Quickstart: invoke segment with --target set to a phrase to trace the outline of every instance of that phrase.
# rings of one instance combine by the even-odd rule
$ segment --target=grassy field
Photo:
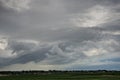
[[[120,80],[120,75],[118,74],[87,74],[73,73],[52,73],[48,74],[26,74],[22,75],[24,74],[20,75],[14,75],[4,76],[0,76],[0,80]]]

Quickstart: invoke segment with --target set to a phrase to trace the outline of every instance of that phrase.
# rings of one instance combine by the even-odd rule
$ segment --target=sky
[[[104,69],[109,70],[120,70],[120,14],[120,0],[0,0],[0,71],[4,71],[29,70],[100,70]]]

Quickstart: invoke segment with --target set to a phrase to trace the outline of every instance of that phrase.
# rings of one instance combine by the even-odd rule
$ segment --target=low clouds
[[[36,67],[34,65],[33,69],[41,65],[41,66],[45,65],[44,66],[50,65],[52,66],[51,69],[56,68],[56,66],[60,65],[59,68],[61,69],[66,68],[71,66],[72,67],[76,67],[72,65],[81,65],[90,66],[88,63],[91,63],[91,66],[94,65],[102,65],[107,63],[105,62],[103,62],[110,59],[113,62],[111,63],[107,62],[112,65],[116,63],[116,61],[112,60],[114,58],[119,58],[119,53],[120,43],[114,39],[107,37],[103,39],[102,40],[88,41],[83,41],[79,43],[75,42],[74,43],[70,43],[69,41],[52,42],[42,42],[44,43],[38,41],[32,40],[9,40],[8,38],[8,44],[5,50],[4,49],[4,53],[1,51],[2,54],[0,54],[0,62],[1,66],[0,67],[4,69],[5,67],[10,66],[14,66],[12,65],[19,66],[26,66],[36,64]],[[103,61],[101,60],[105,60]],[[92,60],[92,64],[91,62]],[[44,69],[46,69],[45,67]],[[48,69],[50,69],[49,67]]]
[[[61,48],[58,46],[63,45],[63,44],[66,45],[66,43],[64,44],[64,42],[60,42],[46,43],[42,44],[44,43],[40,43],[36,41],[20,40],[8,40],[7,44],[8,42],[8,44],[5,51],[9,51],[9,55],[7,52],[2,53],[4,52],[1,51],[1,59],[0,57],[1,61],[5,60],[3,61],[5,62],[0,62],[2,68],[3,67],[10,65],[16,64],[20,63],[18,64],[24,64],[28,63],[32,61],[36,63],[43,61],[44,62],[49,65],[55,64],[53,65],[59,64],[63,64],[72,62],[74,58],[70,57],[70,56],[74,54],[70,53],[69,53],[65,51]],[[4,56],[2,56],[2,54],[4,54]],[[7,57],[7,61],[6,59]]]
[[[31,0],[0,0],[1,5],[7,9],[12,9],[17,11],[21,11],[26,10],[30,8],[29,6],[29,2],[30,4]]]

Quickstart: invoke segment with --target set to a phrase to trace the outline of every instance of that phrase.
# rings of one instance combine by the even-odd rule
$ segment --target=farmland
[[[115,72],[117,71],[106,71],[108,72],[104,71],[46,71],[48,72],[44,71],[40,72],[42,71],[32,71],[28,72],[24,71],[22,72],[5,72],[7,73],[3,72],[5,73],[2,72],[2,75],[4,76],[0,76],[0,80],[120,80],[120,73],[119,71]]]

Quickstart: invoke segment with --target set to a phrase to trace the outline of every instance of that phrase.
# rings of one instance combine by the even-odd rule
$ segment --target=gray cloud
[[[0,0],[0,70],[4,70],[8,69],[9,70],[19,66],[23,68],[20,69],[25,69],[21,66],[27,67],[30,65],[34,65],[34,67],[30,66],[32,67],[29,69],[34,69],[39,67],[40,65],[44,70],[45,65],[53,66],[49,68],[46,69],[53,69],[57,67],[61,69],[73,68],[77,68],[77,66],[83,67],[79,65],[87,66],[85,67],[87,68],[93,66],[93,68],[97,68],[98,65],[104,66],[105,64],[114,65],[112,66],[114,67],[110,69],[116,68],[116,65],[118,65],[119,60],[115,60],[119,58],[120,38],[120,28],[119,21],[120,19],[119,14],[120,16],[119,7],[119,0],[100,0],[102,1],[96,0],[41,0],[36,0],[31,2],[31,0],[26,0],[26,2],[23,1],[25,0]],[[5,37],[4,39],[2,38]]]
[[[0,0],[0,4],[5,8],[8,9],[12,9],[18,11],[24,10],[25,9],[29,9],[29,6],[30,0]]]
[[[112,57],[111,59],[115,58],[114,59],[119,57],[119,53],[120,43],[114,39],[108,37],[102,40],[95,41],[89,40],[91,41],[85,41],[79,42],[79,43],[75,41],[76,42],[71,42],[67,41],[63,42],[50,43],[40,44],[39,42],[35,41],[20,40],[16,41],[16,40],[11,41],[7,40],[9,41],[8,47],[4,50],[11,52],[9,54],[5,53],[4,54],[8,55],[10,54],[12,56],[4,57],[1,56],[1,62],[0,60],[1,67],[4,67],[9,65],[18,64],[24,64],[28,63],[32,61],[36,63],[43,62],[44,64],[51,65],[60,65],[67,64],[71,63],[77,65],[75,64],[79,64],[75,62],[80,61],[79,65],[80,64],[83,64],[81,63],[87,64],[86,61],[87,60],[96,60],[96,62],[98,62],[102,60],[109,60],[110,57]],[[103,57],[101,59],[101,56],[105,56]],[[97,61],[96,59],[97,57]],[[104,64],[104,61],[103,62]]]
[[[120,4],[120,1],[118,0],[104,0],[98,1],[100,0],[93,0],[96,1],[99,3],[101,3],[107,5],[113,5]]]
[[[70,58],[70,54],[66,51],[65,50],[65,48],[67,47],[68,47],[66,43],[62,42],[63,43],[59,42],[61,43],[48,43],[51,45],[42,44],[38,44],[37,42],[37,44],[34,42],[25,41],[21,41],[11,40],[13,41],[8,41],[8,46],[6,47],[6,51],[10,51],[9,54],[5,53],[3,53],[7,55],[4,55],[2,58],[2,55],[0,59],[1,59],[0,63],[1,65],[0,67],[4,67],[9,65],[18,64],[18,63],[21,64],[25,64],[32,61],[36,62],[36,63],[41,61],[48,60],[48,62],[46,63],[51,64],[61,64],[70,63],[70,62],[75,60],[77,58]],[[11,54],[10,55],[12,56],[9,56],[7,58],[7,59],[5,58],[7,57],[3,57],[8,55]],[[67,46],[65,47],[63,47],[62,46],[62,45]],[[60,49],[60,47],[57,46],[61,46],[61,47]],[[13,56],[11,55],[15,55],[16,56]],[[64,54],[67,53],[66,55]],[[64,49],[62,49],[63,48],[64,48]]]

